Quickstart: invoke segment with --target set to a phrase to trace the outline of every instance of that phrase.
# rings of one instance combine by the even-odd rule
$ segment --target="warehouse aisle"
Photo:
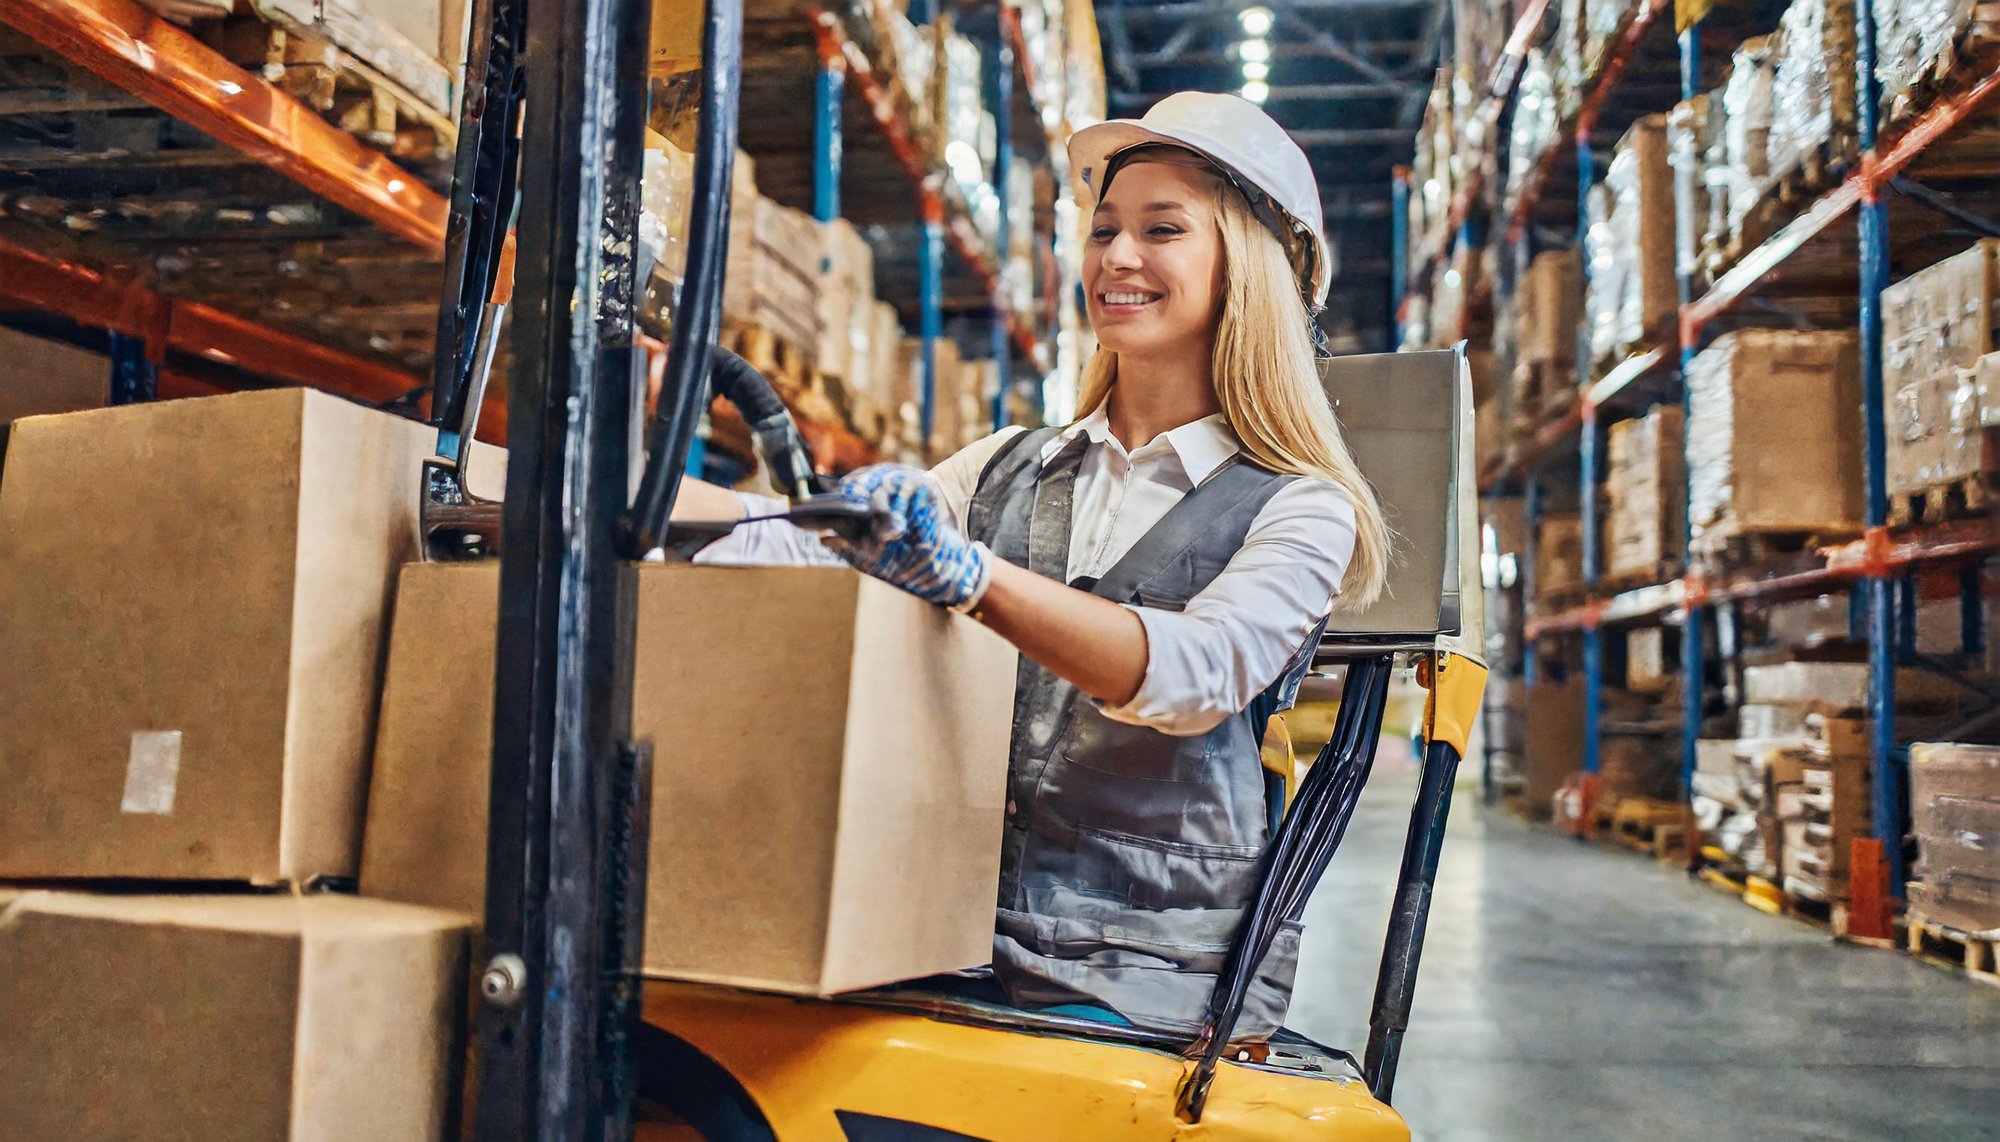
[[[1566,840],[1477,805],[1477,785],[1463,785],[1452,824],[1395,1101],[1424,1142],[1595,1139],[1856,1139],[1992,1137],[2000,1113],[2000,992],[1896,953],[1836,945],[1811,926],[1764,914],[1637,856]],[[1323,1041],[1360,1049],[1414,778],[1410,765],[1384,762],[1311,909],[1292,1024]]]

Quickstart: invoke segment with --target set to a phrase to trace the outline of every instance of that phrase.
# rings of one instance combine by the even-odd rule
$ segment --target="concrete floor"
[[[1479,805],[1476,785],[1460,786],[1394,1099],[1420,1140],[1715,1139],[2000,1139],[2000,991],[1894,952],[1836,944],[1813,926],[1756,912],[1732,898],[1631,853],[1569,841]],[[1319,1041],[1360,1050],[1414,782],[1408,762],[1382,762],[1341,850],[1312,902],[1291,1024]]]

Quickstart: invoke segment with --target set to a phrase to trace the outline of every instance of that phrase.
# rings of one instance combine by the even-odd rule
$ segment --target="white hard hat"
[[[1251,201],[1253,208],[1280,235],[1299,270],[1301,294],[1315,310],[1324,302],[1331,284],[1333,261],[1325,239],[1319,191],[1308,158],[1290,136],[1261,107],[1234,95],[1191,91],[1173,94],[1154,104],[1142,119],[1112,119],[1075,132],[1067,143],[1070,165],[1092,199],[1081,204],[1089,211],[1121,152],[1146,144],[1164,144],[1189,149],[1219,168]],[[1274,209],[1283,219],[1265,217]]]

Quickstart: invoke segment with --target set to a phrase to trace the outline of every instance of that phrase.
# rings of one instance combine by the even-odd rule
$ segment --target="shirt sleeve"
[[[1175,736],[1199,736],[1247,708],[1277,677],[1337,596],[1355,541],[1355,512],[1347,494],[1330,481],[1300,478],[1273,496],[1257,517],[1242,546],[1220,574],[1180,612],[1130,605],[1145,629],[1148,645],[1146,674],[1135,697],[1121,706],[1099,706],[1114,721],[1150,727]]]
[[[755,566],[786,565],[845,565],[843,560],[824,546],[816,534],[779,520],[741,525],[696,555],[696,564]],[[981,473],[1000,447],[1023,428],[1007,427],[968,446],[930,470],[955,521],[963,525],[970,500],[976,490]],[[785,501],[751,493],[736,493],[747,517],[771,515],[786,510]]]

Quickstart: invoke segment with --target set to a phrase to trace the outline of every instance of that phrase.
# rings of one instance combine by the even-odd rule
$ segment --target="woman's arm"
[[[669,517],[673,520],[694,520],[713,521],[742,519],[746,513],[736,493],[729,489],[690,477],[683,477]]]
[[[1148,657],[1146,628],[1133,610],[1047,578],[995,557],[987,590],[975,612],[986,625],[1013,644],[1031,660],[1073,684],[1093,698],[1108,705],[1123,706],[1136,696],[1145,680]]]

